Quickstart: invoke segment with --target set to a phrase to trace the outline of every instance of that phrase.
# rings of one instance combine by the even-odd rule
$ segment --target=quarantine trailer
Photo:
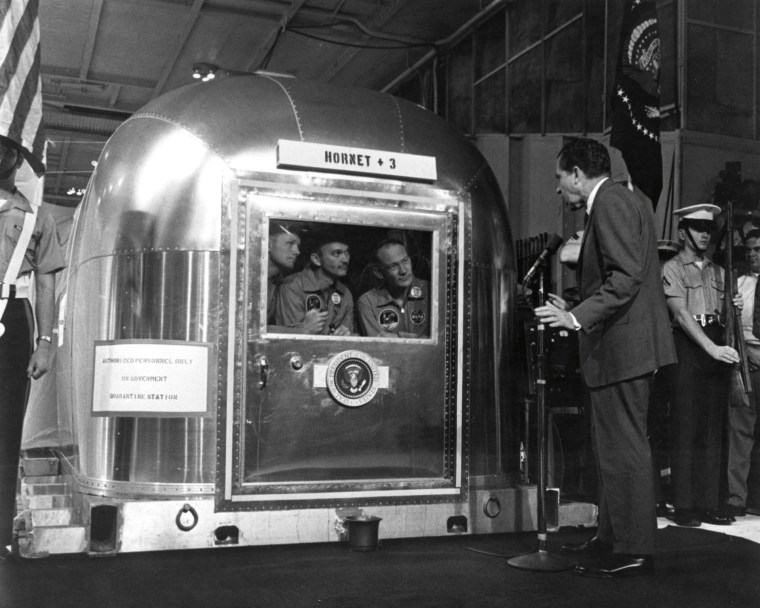
[[[535,530],[535,489],[520,488],[514,341],[515,260],[505,204],[492,171],[474,146],[445,122],[420,107],[384,94],[262,74],[192,85],[161,96],[122,124],[106,144],[83,200],[71,237],[57,353],[57,395],[61,444],[50,449],[55,461],[48,475],[32,475],[40,463],[26,458],[17,526],[22,556],[69,552],[108,553],[222,546],[335,541],[345,539],[344,517],[361,514],[382,518],[379,538]],[[416,275],[430,284],[426,332],[416,337],[313,335],[268,323],[268,242],[270,223],[284,224],[301,236],[300,268],[315,236],[326,229],[339,232],[352,252],[347,282],[355,302],[372,284],[372,246],[388,236],[405,242]],[[359,370],[361,382],[351,386],[348,367]]]

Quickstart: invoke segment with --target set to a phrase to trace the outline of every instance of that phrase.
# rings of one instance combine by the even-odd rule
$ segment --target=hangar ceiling
[[[193,78],[194,67],[203,72],[216,69],[217,76],[262,70],[341,85],[383,90],[421,60],[455,43],[506,4],[508,0],[40,0],[41,69],[44,119],[47,125],[47,174],[45,182],[45,201],[63,205],[77,205],[105,141],[120,123],[152,99],[175,88],[200,82]]]

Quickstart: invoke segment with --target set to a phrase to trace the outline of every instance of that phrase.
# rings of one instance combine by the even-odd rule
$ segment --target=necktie
[[[756,281],[754,300],[753,318],[752,333],[760,339],[760,289],[756,288],[760,281],[759,277],[757,283]]]

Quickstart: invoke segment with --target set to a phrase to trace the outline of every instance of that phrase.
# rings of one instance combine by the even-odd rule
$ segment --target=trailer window
[[[266,273],[267,333],[346,336],[374,338],[431,338],[431,316],[436,307],[430,301],[436,296],[430,287],[431,276],[433,231],[384,226],[373,226],[302,221],[279,218],[270,220],[268,226]]]

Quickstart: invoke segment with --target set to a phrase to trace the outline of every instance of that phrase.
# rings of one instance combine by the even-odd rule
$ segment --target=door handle
[[[260,377],[258,385],[259,389],[263,390],[266,386],[270,369],[269,362],[265,356],[261,356],[258,361],[260,372]]]

